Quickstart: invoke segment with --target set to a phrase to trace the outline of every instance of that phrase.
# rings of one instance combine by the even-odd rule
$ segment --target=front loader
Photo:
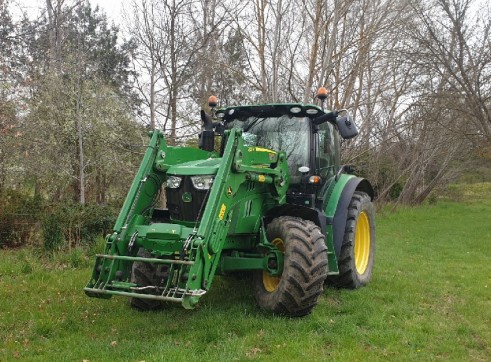
[[[131,305],[143,310],[160,308],[168,302],[179,302],[184,308],[193,309],[203,295],[209,293],[215,274],[251,273],[256,301],[261,308],[274,313],[291,316],[302,316],[311,312],[326,283],[349,288],[360,288],[370,280],[374,263],[375,245],[375,226],[372,187],[367,180],[352,175],[352,168],[340,164],[339,145],[341,137],[347,139],[356,136],[357,131],[352,119],[342,112],[325,110],[315,105],[291,104],[275,104],[231,107],[215,110],[216,100],[211,97],[212,115],[200,112],[204,127],[200,136],[200,149],[168,145],[160,131],[152,132],[149,144],[111,234],[107,236],[104,254],[98,254],[91,279],[84,290],[91,297],[109,298],[114,295],[130,297]],[[161,192],[165,192],[166,208],[158,208]],[[321,91],[318,98],[325,99]]]

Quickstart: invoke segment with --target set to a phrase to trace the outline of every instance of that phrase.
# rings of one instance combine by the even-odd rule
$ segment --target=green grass
[[[164,311],[144,313],[131,310],[125,297],[102,300],[85,297],[82,290],[90,275],[90,262],[77,252],[45,260],[29,250],[0,250],[0,361],[18,360],[61,361],[128,361],[197,360],[230,361],[234,360],[317,361],[331,359],[348,361],[369,360],[466,360],[487,361],[491,359],[491,230],[491,193],[480,193],[478,200],[472,195],[458,202],[442,201],[416,208],[401,208],[395,213],[380,211],[377,222],[378,246],[374,279],[368,287],[355,291],[326,289],[312,315],[299,319],[280,318],[264,313],[256,307],[248,280],[217,278],[210,292],[202,298],[196,311],[186,311],[176,306]]]

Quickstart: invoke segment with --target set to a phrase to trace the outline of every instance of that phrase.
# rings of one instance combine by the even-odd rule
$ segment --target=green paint
[[[160,131],[153,132],[141,164],[128,193],[111,235],[107,236],[105,253],[97,256],[92,276],[85,289],[86,294],[93,297],[108,298],[114,295],[178,302],[186,308],[193,308],[201,296],[208,292],[217,273],[225,274],[237,271],[251,271],[263,270],[274,276],[282,275],[284,255],[266,237],[262,218],[274,208],[285,204],[291,179],[287,153],[265,147],[251,146],[240,128],[227,129],[223,138],[226,142],[222,157],[215,153],[192,148],[167,145]],[[309,185],[302,186],[297,183],[302,180],[296,175],[296,191],[300,187],[311,190],[316,206],[308,200],[299,202],[299,207],[313,208],[320,205],[328,219],[334,216],[341,194],[346,184],[353,176],[342,174],[336,179],[332,170],[340,168],[338,156],[329,158],[330,162],[324,169],[331,170],[323,187],[315,188]],[[131,280],[131,268],[133,262],[156,264],[166,266],[166,274],[160,278],[162,284],[141,290]],[[237,114],[264,110],[281,115],[289,114],[296,107],[300,109],[293,117],[314,118],[324,112],[316,106],[310,105],[287,104],[252,107],[232,107]],[[332,226],[327,224],[326,241],[330,274],[337,274],[338,268],[334,249]],[[207,175],[214,177],[210,190],[196,189],[190,178],[197,175]],[[167,201],[175,203],[167,212],[154,208],[162,192],[167,192]],[[181,181],[178,188],[164,190],[168,175],[180,177]],[[136,256],[141,247],[152,253],[152,258]],[[309,123],[310,133],[305,137],[316,137],[318,129]],[[334,132],[332,127],[322,132]],[[217,112],[230,112],[231,108]],[[319,163],[316,157],[312,164]]]

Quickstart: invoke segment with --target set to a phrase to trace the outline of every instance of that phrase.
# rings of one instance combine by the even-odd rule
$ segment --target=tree
[[[435,0],[429,4],[419,3],[414,3],[414,11],[420,22],[420,26],[409,29],[409,35],[418,43],[417,52],[418,62],[427,78],[428,82],[437,83],[439,87],[427,87],[424,95],[439,98],[445,101],[445,106],[454,103],[453,109],[460,118],[465,118],[467,123],[464,134],[478,143],[481,138],[491,143],[491,113],[488,102],[491,98],[491,46],[489,41],[491,25],[491,20],[489,9],[483,9],[481,15],[472,16],[470,8],[473,2],[469,0]]]
[[[149,0],[136,0],[131,3],[131,12],[126,12],[128,33],[132,35],[136,44],[133,60],[142,73],[137,89],[143,96],[146,109],[142,113],[148,119],[147,123],[153,128],[159,126],[165,132],[169,132],[169,143],[174,144],[181,138],[198,132],[197,117],[190,116],[190,107],[203,106],[216,82],[215,80],[219,73],[219,66],[224,65],[219,49],[226,12],[224,6],[214,0],[191,1],[187,0],[161,2]]]
[[[47,185],[53,185],[52,194],[55,200],[66,194],[66,186],[70,185],[73,198],[83,204],[87,201],[87,190],[92,188],[91,174],[96,160],[108,151],[101,148],[86,148],[94,142],[92,138],[105,139],[110,132],[106,124],[128,123],[128,117],[132,112],[133,95],[129,83],[129,58],[126,51],[129,46],[126,42],[120,47],[117,42],[118,29],[108,26],[106,17],[97,8],[93,10],[88,2],[77,2],[67,5],[62,1],[58,1],[55,13],[63,16],[54,16],[50,19],[41,18],[38,23],[32,25],[33,35],[28,44],[35,60],[31,64],[31,76],[33,80],[33,96],[30,102],[31,111],[25,124],[38,145],[43,145],[44,153],[50,156],[27,168],[30,175],[34,177],[44,174]],[[99,186],[97,201],[103,202],[105,192],[101,188],[101,181],[106,175],[98,174]],[[39,61],[43,59],[42,54],[53,46],[57,49],[48,52],[44,67],[39,67]],[[114,108],[104,107],[93,99],[103,99]],[[53,43],[52,18],[56,18],[56,37]],[[130,129],[135,132],[136,127]]]
[[[16,50],[18,46],[17,33],[17,28],[13,21],[8,8],[8,2],[1,1],[0,4],[0,54],[3,54],[0,58],[0,195],[11,179],[15,179],[15,173],[18,172],[18,155],[10,150],[15,149],[21,135],[18,126],[17,114],[20,107],[19,99],[15,95],[18,88],[18,81],[19,75],[15,65],[18,63],[18,55]]]

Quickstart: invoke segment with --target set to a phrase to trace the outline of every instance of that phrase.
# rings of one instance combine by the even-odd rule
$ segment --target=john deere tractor
[[[84,290],[89,297],[107,298],[116,295],[129,297],[131,305],[142,310],[161,308],[170,302],[176,302],[189,309],[194,308],[201,297],[210,291],[215,275],[251,273],[255,298],[261,309],[288,316],[302,316],[311,313],[327,282],[339,287],[357,288],[365,285],[371,279],[375,250],[375,226],[372,188],[368,180],[352,175],[352,168],[340,164],[340,138],[351,139],[359,133],[346,111],[326,110],[324,106],[296,104],[249,105],[216,109],[216,97],[210,97],[211,114],[201,111],[203,125],[198,148],[169,146],[158,129],[150,134],[150,142],[111,234],[107,236],[104,254],[97,254],[92,277]],[[166,208],[158,207],[162,199],[165,192]],[[319,97],[322,101],[327,97],[322,88]]]

